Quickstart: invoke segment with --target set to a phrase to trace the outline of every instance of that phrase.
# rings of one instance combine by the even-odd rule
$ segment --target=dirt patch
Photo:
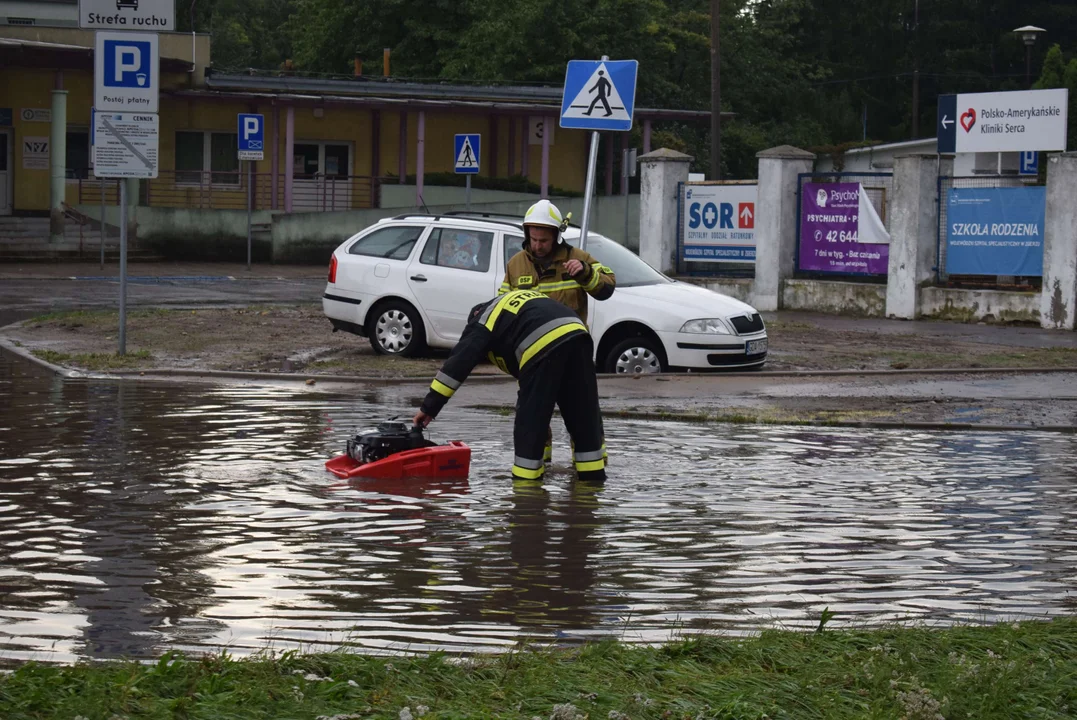
[[[366,339],[347,333],[334,333],[318,305],[187,310],[163,309],[133,311],[128,314],[126,334],[127,356],[117,357],[118,313],[109,311],[76,311],[51,314],[27,320],[20,328],[7,332],[8,336],[44,359],[69,367],[90,370],[168,368],[377,376],[382,377],[430,377],[440,365],[444,356],[413,359],[375,355]]]
[[[809,322],[775,320],[767,324],[770,348],[767,365],[768,370],[868,370],[946,368],[992,368],[1077,367],[1077,348],[1037,348],[957,341],[937,335],[903,334],[843,330],[821,327]]]
[[[72,311],[39,316],[6,334],[43,358],[62,365],[89,370],[174,368],[389,377],[429,377],[446,357],[444,353],[413,359],[375,355],[367,340],[344,332],[333,333],[318,304],[189,310],[171,309],[134,310],[127,315],[127,357],[116,358],[118,315],[113,311]],[[807,321],[777,319],[769,323],[770,354],[764,373],[769,370],[882,370],[887,369],[1077,367],[1077,348],[1040,348],[955,340],[940,334],[901,334],[829,328]],[[476,372],[496,372],[491,366],[481,366]]]

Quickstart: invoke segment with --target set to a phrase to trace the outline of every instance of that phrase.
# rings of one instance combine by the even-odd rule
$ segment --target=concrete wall
[[[886,293],[886,285],[849,282],[791,279],[784,280],[782,291],[782,309],[791,310],[804,310],[871,317],[883,317],[885,313]]]
[[[938,319],[962,322],[1040,322],[1040,293],[930,287],[925,287],[920,292],[922,316]]]
[[[388,182],[382,185],[380,207],[385,208],[410,208],[415,206],[416,194],[415,186],[411,184],[396,184]],[[466,188],[424,185],[423,198],[427,206],[444,205],[459,205],[462,210],[466,199]],[[533,203],[537,199],[535,193],[525,193],[473,188],[471,192],[471,201],[473,206],[482,204],[524,201]],[[550,200],[560,207],[564,199],[551,196]]]
[[[460,209],[458,205],[438,206],[426,210],[414,208],[385,208],[286,214],[279,211],[257,210],[252,213],[252,224],[265,227],[254,231],[252,239],[252,257],[262,262],[327,264],[331,251],[347,238],[383,218],[409,213],[426,214],[427,210],[435,214]],[[245,261],[247,237],[246,210],[205,210],[138,206],[131,209],[138,245],[170,259],[212,259]],[[624,233],[624,197],[601,197],[594,202],[592,230],[621,243]],[[526,199],[473,206],[476,211],[507,214],[521,219],[534,200],[532,195]],[[630,228],[629,249],[638,250],[638,196],[630,196]],[[582,198],[573,198],[560,203],[561,212],[572,212],[575,219],[582,215]],[[74,205],[81,212],[94,219],[100,218],[100,204]],[[118,207],[106,206],[105,221],[115,227],[118,220]]]

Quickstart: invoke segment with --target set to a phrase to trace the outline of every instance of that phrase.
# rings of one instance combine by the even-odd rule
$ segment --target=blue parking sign
[[[264,156],[264,116],[260,114],[238,114],[238,157],[242,160],[262,160]]]
[[[1038,175],[1039,170],[1038,159],[1040,154],[1036,151],[1022,151],[1020,154],[1020,162],[1019,175]]]
[[[148,87],[151,79],[150,69],[151,47],[149,42],[106,40],[104,61],[105,65],[104,86],[109,87],[136,88]]]

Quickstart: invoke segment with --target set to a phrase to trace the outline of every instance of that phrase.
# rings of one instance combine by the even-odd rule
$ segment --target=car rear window
[[[359,239],[349,247],[349,254],[401,260],[407,260],[414,246],[424,230],[423,226],[394,226],[377,230]]]
[[[466,229],[450,228],[439,228],[432,231],[424,247],[420,261],[425,264],[486,273],[489,269],[493,238],[493,233]]]

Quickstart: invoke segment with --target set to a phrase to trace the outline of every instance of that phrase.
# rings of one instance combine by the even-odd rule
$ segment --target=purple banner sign
[[[805,183],[802,187],[799,263],[799,270],[868,275],[888,273],[888,244],[859,243],[861,185],[857,183]]]

